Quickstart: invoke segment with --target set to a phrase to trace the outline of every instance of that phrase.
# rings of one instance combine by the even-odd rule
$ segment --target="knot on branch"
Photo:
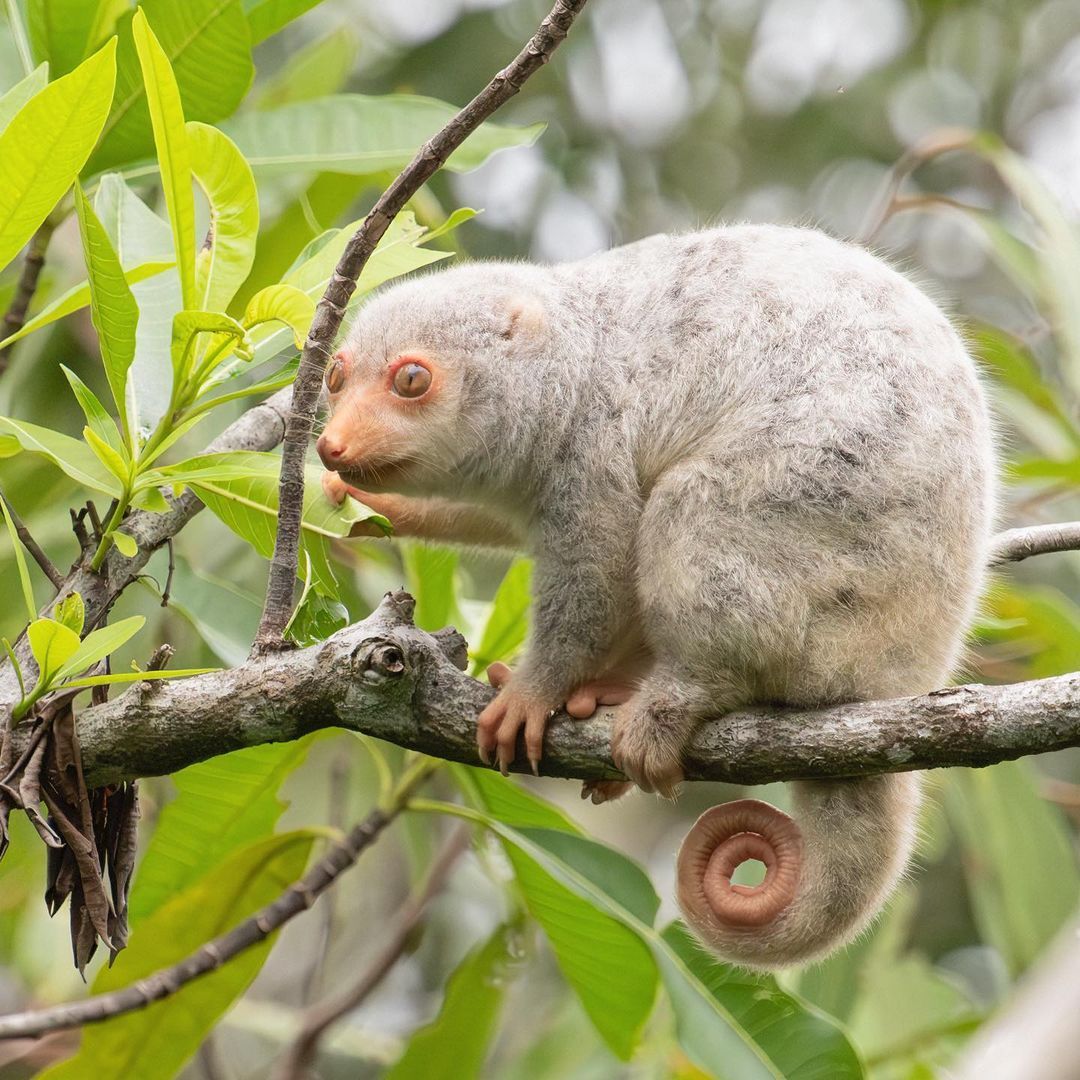
[[[384,640],[376,640],[360,650],[361,673],[366,682],[382,682],[388,679],[397,679],[407,671],[405,654],[401,646],[393,642]]]
[[[463,671],[467,670],[468,664],[468,643],[462,634],[454,627],[446,627],[431,634],[442,653],[458,670]]]

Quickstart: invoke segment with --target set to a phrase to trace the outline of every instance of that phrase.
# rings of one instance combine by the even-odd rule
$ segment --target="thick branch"
[[[317,647],[254,658],[238,668],[170,683],[140,684],[114,700],[82,711],[77,722],[87,783],[94,786],[172,772],[215,755],[246,746],[294,739],[316,729],[340,726],[441,758],[476,765],[475,717],[494,691],[458,670],[465,664],[464,641],[451,631],[432,636],[410,624],[411,601],[403,594],[387,598],[371,617],[337,633]],[[823,710],[744,710],[703,725],[687,751],[686,778],[752,784],[800,778],[830,778],[951,766],[983,766],[1014,758],[1080,745],[1080,673],[1004,686],[960,686],[910,698],[845,705]],[[602,710],[590,721],[574,721],[561,714],[549,726],[541,772],[549,776],[587,779],[619,777],[609,755],[611,710]],[[21,753],[29,734],[16,729],[14,753]],[[529,769],[521,747],[513,768]]]
[[[285,627],[291,614],[297,567],[304,484],[304,463],[313,426],[321,382],[333,342],[362,269],[394,218],[425,182],[432,177],[464,140],[513,95],[548,59],[565,37],[586,0],[556,0],[554,7],[511,64],[497,74],[481,92],[420,148],[413,160],[380,197],[345,248],[316,311],[301,358],[284,440],[279,490],[279,517],[263,615],[255,643],[257,649],[280,648]]]
[[[1080,549],[1080,522],[1049,524],[1009,530],[998,535],[993,542],[991,550],[991,565],[998,565],[1021,560],[1038,554],[1055,553]]]

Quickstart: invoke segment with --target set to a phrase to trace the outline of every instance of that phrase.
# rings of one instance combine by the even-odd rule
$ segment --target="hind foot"
[[[681,707],[658,700],[643,702],[639,697],[621,707],[616,717],[612,735],[612,760],[618,768],[644,791],[657,793],[669,799],[676,798],[679,785],[684,778],[682,754],[690,729],[687,715]]]

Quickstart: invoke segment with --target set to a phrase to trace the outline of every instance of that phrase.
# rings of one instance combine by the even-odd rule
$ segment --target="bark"
[[[475,716],[495,691],[464,674],[465,642],[455,631],[427,634],[411,624],[411,599],[401,592],[387,597],[371,617],[308,649],[257,656],[237,668],[172,682],[138,684],[112,701],[83,710],[77,718],[86,782],[92,787],[175,771],[218,754],[248,746],[294,739],[317,729],[339,726],[441,758],[476,765]],[[917,697],[847,705],[821,710],[741,710],[704,724],[689,747],[685,762],[687,779],[753,784],[804,778],[829,778],[954,766],[980,766],[1080,744],[1080,673],[1004,686],[962,685]],[[610,708],[584,722],[557,715],[548,728],[541,775],[584,779],[619,777],[610,757]],[[16,730],[15,755],[23,750],[29,734]],[[524,773],[529,767],[521,747],[513,768]]]

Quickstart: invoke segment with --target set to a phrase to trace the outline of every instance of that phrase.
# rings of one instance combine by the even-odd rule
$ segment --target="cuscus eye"
[[[423,365],[415,362],[402,364],[394,373],[392,384],[393,392],[400,397],[414,399],[423,396],[431,386],[432,375],[429,369]]]
[[[330,394],[338,394],[344,386],[346,371],[344,360],[339,356],[334,359],[326,370],[325,379],[325,384]]]

